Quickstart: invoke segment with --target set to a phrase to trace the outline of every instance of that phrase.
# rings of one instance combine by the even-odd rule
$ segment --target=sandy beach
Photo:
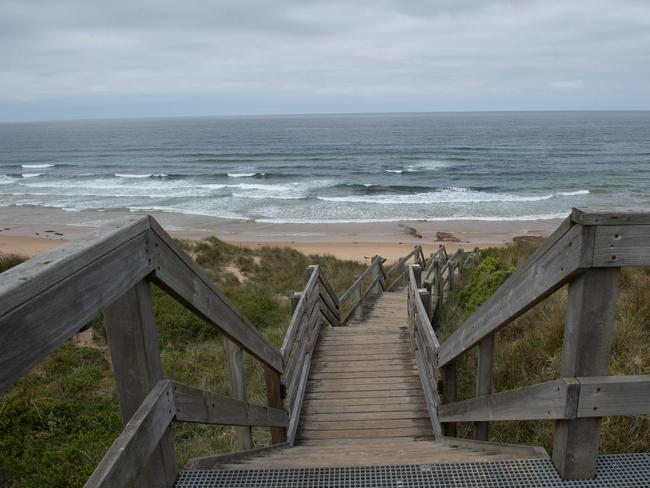
[[[232,244],[255,248],[270,245],[291,247],[307,254],[329,254],[341,258],[365,262],[377,253],[391,261],[403,255],[416,244],[422,245],[425,253],[430,253],[443,243],[450,249],[498,246],[510,243],[515,236],[548,236],[557,226],[560,220],[518,221],[420,221],[357,223],[296,224],[292,223],[267,223],[168,213],[152,214],[171,235],[180,239],[202,239],[213,235]],[[70,240],[77,239],[112,220],[139,215],[123,210],[70,212],[61,210],[31,207],[2,207],[0,211],[0,252],[34,256]],[[437,240],[439,231],[450,234],[459,242],[442,242]]]

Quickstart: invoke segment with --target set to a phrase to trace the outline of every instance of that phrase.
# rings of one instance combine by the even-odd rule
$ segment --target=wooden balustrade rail
[[[443,405],[439,407],[438,415],[448,436],[455,434],[455,422],[474,422],[474,438],[487,441],[489,420],[556,420],[554,440],[553,461],[561,476],[566,479],[594,478],[598,451],[601,417],[617,415],[638,415],[650,413],[650,376],[607,377],[611,350],[619,271],[622,266],[650,266],[650,213],[593,213],[574,209],[571,214],[558,228],[502,286],[439,347],[437,365],[441,369]],[[568,283],[569,288],[560,375],[560,379],[511,391],[492,393],[493,352],[496,332]],[[475,346],[479,347],[475,398],[457,402],[457,359]],[[433,273],[440,277],[443,271],[433,263]]]
[[[283,409],[280,388],[280,374],[284,372],[283,357],[246,319],[214,285],[199,267],[175,243],[153,218],[147,216],[112,223],[87,237],[64,245],[6,271],[0,282],[0,393],[4,392],[56,348],[87,324],[100,312],[104,312],[108,344],[114,370],[121,412],[125,428],[96,469],[86,486],[106,486],[127,485],[137,481],[139,486],[156,487],[172,487],[176,479],[177,465],[170,425],[171,420],[246,426],[271,426],[273,442],[282,442],[289,417]],[[154,282],[207,322],[220,330],[235,349],[246,351],[264,364],[268,407],[252,405],[240,398],[228,398],[164,380],[161,365],[150,286]],[[238,383],[245,383],[242,367],[234,371]]]
[[[383,268],[384,258],[374,256],[370,265],[339,298],[319,266],[308,266],[307,271],[307,282],[303,290],[294,294],[292,298],[292,316],[280,350],[285,367],[282,378],[285,394],[285,404],[289,414],[289,423],[287,431],[287,441],[290,446],[294,443],[311,364],[311,358],[318,339],[323,320],[332,327],[344,326],[359,309],[364,300],[373,293],[380,293],[384,290],[386,274]],[[422,253],[419,248],[415,248],[405,260]]]

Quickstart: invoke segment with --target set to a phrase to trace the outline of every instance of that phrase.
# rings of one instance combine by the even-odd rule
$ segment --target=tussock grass
[[[86,349],[66,342],[0,398],[0,487],[81,487],[122,428],[109,353],[105,346],[105,328],[99,316],[91,323],[99,349]],[[310,264],[319,264],[338,293],[342,293],[366,267],[355,262],[339,260],[330,256],[306,256],[292,249],[271,247],[253,250],[230,245],[214,237],[203,241],[181,243],[231,301],[273,345],[280,346],[290,318],[289,294],[304,288],[306,267]],[[218,393],[230,395],[230,382],[222,336],[218,330],[191,313],[157,287],[152,287],[163,368],[166,377]],[[178,423],[173,425],[179,462],[182,467],[190,457],[231,451],[236,448],[236,439],[230,427]],[[255,359],[244,354],[249,401],[264,405],[266,400],[262,366]],[[255,428],[253,433],[256,446],[269,445],[269,429]],[[0,255],[0,272],[21,262],[24,258]]]
[[[497,333],[495,350],[494,391],[504,391],[547,381],[558,378],[563,337],[567,292],[566,286]],[[613,348],[609,375],[650,374],[650,268],[623,268],[620,281]],[[500,249],[483,250],[481,262],[462,286],[446,302],[441,315],[442,327],[438,332],[441,342],[457,328],[507,277],[510,272],[525,261],[535,248],[533,244],[523,242]],[[600,452],[605,453],[650,451],[650,416],[633,417],[610,417],[603,420]],[[553,422],[492,422],[490,440],[544,446],[550,453],[552,448]],[[471,351],[459,362],[459,398],[464,399],[474,397],[476,362],[476,351]],[[470,435],[470,426],[463,425],[461,431],[466,437]],[[487,267],[495,273],[485,273]]]

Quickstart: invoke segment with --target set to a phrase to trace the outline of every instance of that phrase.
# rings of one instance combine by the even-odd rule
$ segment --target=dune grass
[[[92,347],[81,347],[69,342],[61,346],[0,398],[0,487],[77,487],[83,484],[122,428],[110,359],[106,346],[103,322],[99,316],[91,323],[94,336]],[[343,292],[366,267],[355,262],[339,260],[329,256],[307,256],[288,248],[267,247],[257,250],[235,247],[212,237],[206,241],[181,243],[233,303],[272,344],[279,348],[290,318],[289,294],[304,287],[306,266],[319,263],[337,292]],[[153,295],[163,368],[166,377],[222,394],[230,394],[229,374],[221,334],[154,286]],[[236,439],[229,427],[174,423],[175,445],[181,467],[190,457],[233,451],[236,447]],[[250,402],[266,404],[263,370],[259,362],[245,353],[245,366]],[[0,255],[0,272],[22,262],[24,257]],[[270,439],[268,429],[256,428],[253,433],[256,446],[268,445]]]
[[[504,391],[547,381],[558,378],[563,337],[567,291],[564,287],[497,333],[494,364],[494,391]],[[623,268],[621,275],[618,297],[618,307],[615,322],[615,334],[609,375],[649,374],[650,368],[650,268]],[[441,319],[442,327],[437,333],[441,342],[463,323],[533,251],[536,246],[530,243],[523,242],[500,249],[483,250],[481,261],[456,292],[451,295],[443,308]],[[650,416],[633,417],[610,417],[603,420],[601,439],[601,453],[650,451]],[[490,440],[544,446],[550,453],[552,448],[553,422],[524,421],[520,422],[491,422]],[[476,351],[470,351],[459,362],[459,399],[474,397],[476,362]],[[468,437],[471,431],[469,425],[461,425],[461,434]]]

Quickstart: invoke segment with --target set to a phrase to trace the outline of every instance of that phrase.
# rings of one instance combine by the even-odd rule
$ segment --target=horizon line
[[[277,117],[307,117],[330,116],[361,116],[384,115],[416,115],[439,114],[471,114],[542,113],[601,113],[628,112],[632,113],[641,112],[650,112],[650,109],[550,109],[546,110],[542,109],[526,110],[458,110],[452,111],[448,110],[434,111],[388,111],[366,112],[322,112],[268,113],[197,115],[178,115],[144,116],[86,117],[77,117],[50,119],[12,120],[0,120],[0,125],[13,124],[68,122],[101,121],[139,120],[184,119],[244,118]]]

